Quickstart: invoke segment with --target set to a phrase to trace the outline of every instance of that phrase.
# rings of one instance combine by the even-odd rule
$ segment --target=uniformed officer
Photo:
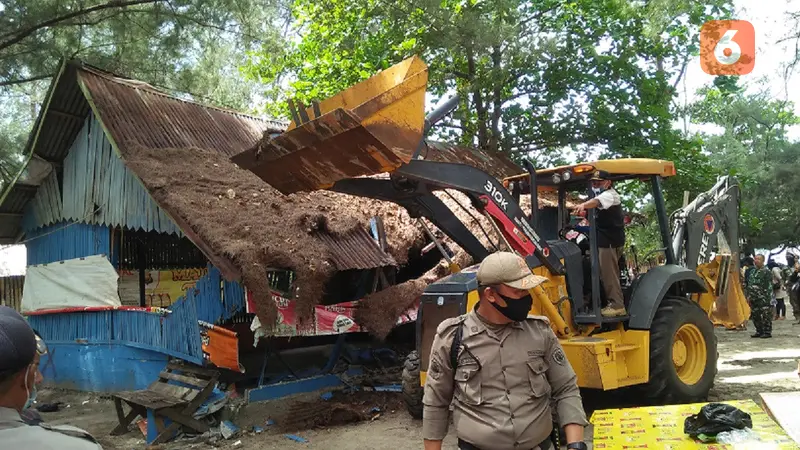
[[[755,256],[755,269],[751,270],[747,282],[747,299],[749,300],[751,308],[751,317],[757,332],[750,337],[754,338],[771,338],[772,326],[771,296],[772,286],[772,273],[764,266],[765,256],[760,254]]]
[[[454,402],[454,421],[461,450],[550,450],[552,443],[549,438],[553,429],[552,404],[566,433],[568,448],[581,450],[587,448],[583,442],[583,429],[587,422],[576,380],[576,376],[546,318],[527,315],[533,305],[529,290],[544,282],[545,278],[533,275],[524,260],[513,253],[499,252],[488,256],[479,267],[477,277],[480,287],[480,301],[474,310],[465,315],[443,321],[438,328],[432,347],[423,400],[423,435],[425,450],[440,450],[449,425],[449,405]]]
[[[43,341],[37,339],[33,331],[23,317],[11,308],[0,306],[0,442],[3,448],[15,449],[68,450],[103,450],[92,436],[83,430],[69,426],[54,426],[43,423],[35,426],[26,424],[20,416],[20,412],[31,404],[35,396],[37,383],[41,376],[38,370],[40,355],[47,351]]]

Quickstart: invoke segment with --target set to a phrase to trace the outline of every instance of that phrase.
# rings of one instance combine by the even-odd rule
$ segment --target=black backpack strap
[[[458,323],[457,327],[450,349],[450,355],[451,367],[455,376],[455,371],[458,365],[458,360],[459,352],[462,340],[463,330],[462,332],[463,323]]]

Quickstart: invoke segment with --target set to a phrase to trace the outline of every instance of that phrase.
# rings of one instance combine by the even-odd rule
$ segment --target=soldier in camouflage
[[[755,268],[749,272],[747,282],[747,297],[751,307],[752,312],[751,317],[757,332],[750,337],[757,338],[771,338],[772,326],[772,310],[771,306],[772,282],[772,275],[765,265],[765,259],[764,255],[756,255],[755,260]]]

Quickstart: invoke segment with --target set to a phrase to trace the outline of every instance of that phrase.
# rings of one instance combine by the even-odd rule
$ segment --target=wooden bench
[[[110,432],[113,436],[127,433],[130,423],[139,416],[147,418],[147,444],[158,444],[168,441],[182,425],[201,433],[208,431],[208,425],[195,419],[193,415],[202,404],[208,399],[216,385],[219,375],[218,371],[188,364],[170,362],[160,374],[159,379],[143,390],[120,392],[112,395],[120,424]],[[131,408],[126,415],[123,410],[123,400]],[[164,418],[172,422],[165,427]]]

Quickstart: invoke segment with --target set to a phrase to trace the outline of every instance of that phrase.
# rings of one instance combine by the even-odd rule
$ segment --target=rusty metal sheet
[[[338,270],[369,269],[390,266],[398,266],[393,257],[379,248],[375,240],[364,229],[357,229],[344,235],[335,237],[325,233],[317,233],[316,237],[323,241],[330,250],[334,265]]]
[[[342,179],[388,172],[409,161],[414,153],[390,148],[361,124],[359,119],[348,111],[340,108],[291,130],[273,139],[263,141],[259,145],[231,158],[233,162],[243,168],[251,171],[283,194],[323,189]]]
[[[264,120],[232,111],[200,104],[176,98],[159,91],[146,84],[129,80],[86,68],[80,68],[78,77],[88,91],[96,110],[117,146],[123,149],[138,145],[149,148],[185,148],[196,147],[214,150],[227,155],[235,154],[254,145],[266,132],[279,131],[285,128],[278,122]]]

